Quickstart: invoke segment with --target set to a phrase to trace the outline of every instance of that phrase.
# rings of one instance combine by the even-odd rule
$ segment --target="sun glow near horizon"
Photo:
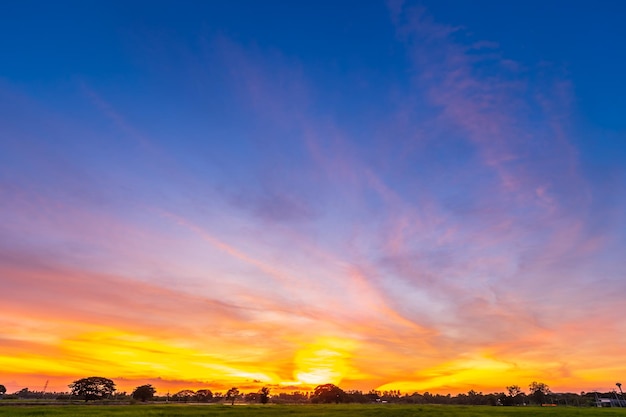
[[[471,356],[452,361],[442,361],[431,366],[419,366],[403,380],[398,374],[397,379],[380,385],[371,385],[371,378],[358,378],[366,374],[357,369],[353,360],[356,343],[348,339],[322,337],[296,351],[291,366],[286,366],[284,358],[279,358],[281,364],[277,366],[267,358],[258,363],[229,362],[227,359],[201,351],[140,335],[109,330],[101,332],[90,332],[60,343],[57,351],[58,357],[50,352],[23,352],[15,356],[0,355],[1,369],[22,369],[20,374],[7,374],[21,382],[14,386],[9,379],[6,385],[10,392],[28,386],[34,389],[40,385],[42,380],[51,379],[50,391],[67,391],[67,384],[77,378],[92,375],[105,375],[114,379],[120,391],[129,391],[140,384],[149,383],[155,385],[161,394],[180,390],[209,388],[217,392],[226,390],[229,386],[239,386],[242,390],[255,392],[263,386],[270,386],[275,392],[312,391],[316,385],[331,383],[348,389],[388,391],[397,390],[409,394],[413,392],[450,393],[454,394],[475,390],[490,392],[503,391],[505,385],[517,384],[522,386],[539,379],[562,391],[579,391],[581,379],[572,384],[569,377],[545,378],[546,368],[539,364],[518,364],[485,356]],[[592,387],[605,386],[611,369],[586,378],[583,383]],[[402,360],[410,362],[411,358],[388,358],[388,361],[396,363]],[[235,352],[240,348],[234,345],[230,351]],[[289,373],[293,373],[293,379],[285,378]],[[46,373],[37,373],[44,368]]]
[[[299,350],[296,354],[294,360],[294,377],[296,381],[312,386],[328,383],[338,384],[343,380],[350,370],[350,356],[355,344],[353,340],[334,337],[332,338],[327,337],[318,339],[317,341]]]

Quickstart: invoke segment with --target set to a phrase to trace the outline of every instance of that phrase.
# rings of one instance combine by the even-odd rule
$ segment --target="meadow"
[[[319,417],[426,417],[458,417],[503,416],[520,417],[529,416],[583,416],[587,417],[602,416],[626,416],[626,409],[617,408],[569,407],[508,407],[474,406],[402,405],[267,405],[177,405],[171,404],[165,405],[137,404],[135,405],[92,405],[4,406],[0,407],[0,416],[14,417],[29,416],[74,417],[106,416],[121,417],[190,417],[194,416],[221,417],[264,417],[268,416]]]

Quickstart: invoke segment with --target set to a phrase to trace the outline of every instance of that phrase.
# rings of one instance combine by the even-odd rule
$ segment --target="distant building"
[[[622,407],[626,408],[626,400],[617,398],[605,398],[597,397],[596,400],[596,406],[599,407]]]

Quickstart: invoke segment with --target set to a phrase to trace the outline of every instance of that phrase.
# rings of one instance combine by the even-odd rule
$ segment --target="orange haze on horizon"
[[[131,391],[135,386],[151,382],[160,393],[205,388],[220,392],[237,385],[242,391],[256,391],[263,386],[270,386],[275,391],[309,391],[317,385],[330,382],[347,389],[399,390],[403,392],[459,393],[468,391],[499,392],[514,384],[524,387],[534,380],[545,382],[555,391],[586,391],[608,389],[621,370],[620,365],[603,359],[620,355],[619,349],[608,345],[601,346],[599,339],[584,339],[584,333],[593,323],[582,320],[559,329],[527,328],[512,341],[482,343],[468,339],[466,345],[458,345],[436,329],[417,326],[391,311],[362,281],[357,287],[360,295],[353,307],[355,314],[332,310],[304,311],[299,307],[275,309],[237,306],[227,302],[211,302],[199,294],[169,289],[153,284],[86,272],[34,268],[8,269],[2,265],[0,274],[14,278],[4,295],[3,349],[0,353],[0,380],[11,393],[25,387],[39,391],[49,379],[48,391],[67,391],[67,384],[76,379],[96,375],[112,378],[120,391]],[[70,295],[73,303],[59,304],[57,300]],[[216,321],[207,324],[202,318],[212,316]],[[510,326],[521,326],[519,320],[510,322]],[[22,285],[28,285],[29,291],[20,290]],[[610,322],[602,328],[609,333]]]

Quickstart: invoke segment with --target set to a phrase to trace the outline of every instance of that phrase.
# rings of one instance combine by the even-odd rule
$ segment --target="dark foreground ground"
[[[526,416],[583,416],[587,417],[600,416],[626,416],[626,408],[611,408],[543,407],[507,407],[471,406],[402,405],[243,405],[228,406],[224,405],[151,405],[138,404],[134,405],[93,405],[1,406],[0,417],[43,416],[72,417],[76,416],[153,417],[181,417],[192,416],[239,417],[250,416],[267,417],[271,416],[316,417],[328,416],[345,417],[433,417],[437,416],[446,417],[503,416],[519,417]]]

